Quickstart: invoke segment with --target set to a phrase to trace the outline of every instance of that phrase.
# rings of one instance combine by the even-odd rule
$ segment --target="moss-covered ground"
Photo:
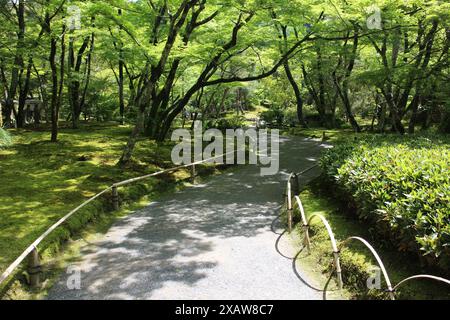
[[[82,124],[79,129],[61,129],[58,143],[51,143],[48,130],[9,130],[14,143],[6,148],[0,149],[0,273],[4,271],[33,241],[60,218],[89,198],[116,182],[143,175],[174,166],[171,160],[172,143],[157,143],[144,138],[139,141],[131,164],[125,168],[120,168],[116,165],[131,130],[131,126],[120,126],[114,123],[107,124]],[[63,225],[52,233],[39,249],[44,259],[55,256],[61,245],[75,235],[86,229],[91,221],[97,226],[107,226],[119,213],[111,214],[111,197],[109,193],[84,208]],[[136,183],[120,189],[121,205],[135,203],[144,196],[151,200],[164,193],[173,191],[189,182],[190,174],[188,170],[181,170]],[[198,169],[198,175],[206,175],[214,172],[218,168],[211,165],[206,165]],[[24,282],[27,274],[19,270],[18,279]],[[0,293],[15,285],[10,281],[7,285],[0,288]]]

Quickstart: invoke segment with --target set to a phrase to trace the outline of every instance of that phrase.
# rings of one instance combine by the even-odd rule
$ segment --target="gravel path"
[[[322,299],[321,293],[309,288],[297,277],[292,269],[292,261],[283,256],[293,257],[296,253],[291,241],[284,235],[278,242],[278,249],[275,245],[283,230],[277,217],[282,201],[282,194],[290,171],[299,172],[313,165],[324,146],[308,139],[294,138],[282,138],[280,149],[280,174],[262,178],[258,166],[239,166],[221,175],[212,177],[204,183],[167,196],[139,211],[119,221],[98,241],[87,246],[83,251],[82,260],[75,265],[81,272],[81,290],[69,290],[66,285],[68,275],[64,274],[50,291],[49,299],[221,299]],[[318,174],[316,169],[301,177],[303,182]]]

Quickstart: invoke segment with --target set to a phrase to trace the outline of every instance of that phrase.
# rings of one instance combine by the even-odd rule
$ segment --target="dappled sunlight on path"
[[[283,231],[280,220],[276,219],[283,200],[283,191],[290,172],[298,172],[312,166],[317,159],[323,146],[313,140],[282,138],[280,153],[280,173],[274,176],[261,177],[259,166],[239,166],[219,176],[211,177],[207,182],[164,197],[116,223],[102,239],[86,247],[82,253],[82,259],[77,265],[81,271],[81,290],[68,290],[66,284],[68,275],[64,275],[50,292],[49,299],[321,299],[321,294],[301,283],[292,270],[292,263],[281,256],[275,248],[275,243]],[[288,240],[284,239],[280,245],[284,254],[294,257],[297,251]],[[301,183],[318,174],[316,169],[301,177]]]

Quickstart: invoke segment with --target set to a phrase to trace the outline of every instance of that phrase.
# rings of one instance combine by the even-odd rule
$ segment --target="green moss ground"
[[[48,131],[11,130],[13,145],[0,151],[0,272],[4,271],[34,240],[61,217],[90,197],[116,182],[154,172],[166,168],[173,167],[170,157],[172,143],[159,144],[145,139],[138,142],[133,161],[128,168],[120,169],[115,165],[131,130],[130,126],[119,126],[115,124],[94,125],[84,125],[79,129],[62,129],[57,143],[50,143]],[[54,256],[62,242],[85,228],[88,223],[94,221],[101,226],[105,221],[105,212],[111,211],[110,196],[108,194],[84,208],[66,223],[55,231],[39,248],[45,259]],[[163,193],[174,191],[188,181],[189,173],[186,169],[147,180],[119,189],[122,205],[135,202],[145,195],[149,199],[153,199]],[[216,169],[209,164],[197,170],[200,175],[212,174]],[[118,215],[108,213],[112,218]],[[9,282],[7,287],[15,285]]]
[[[323,134],[325,131],[326,141],[329,142],[335,142],[346,137],[350,137],[356,135],[352,129],[338,129],[316,128],[310,128],[292,127],[294,128],[289,128],[281,130],[281,134],[289,136],[298,136],[308,138],[321,139],[323,138]]]

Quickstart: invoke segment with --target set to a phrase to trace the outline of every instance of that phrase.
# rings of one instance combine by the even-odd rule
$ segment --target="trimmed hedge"
[[[334,182],[336,196],[346,201],[361,219],[369,221],[372,228],[400,250],[419,253],[429,265],[437,265],[448,272],[450,265],[450,147],[448,138],[438,136],[420,137],[373,136],[363,136],[359,139],[346,141],[327,151],[321,160],[321,165],[327,180]]]

